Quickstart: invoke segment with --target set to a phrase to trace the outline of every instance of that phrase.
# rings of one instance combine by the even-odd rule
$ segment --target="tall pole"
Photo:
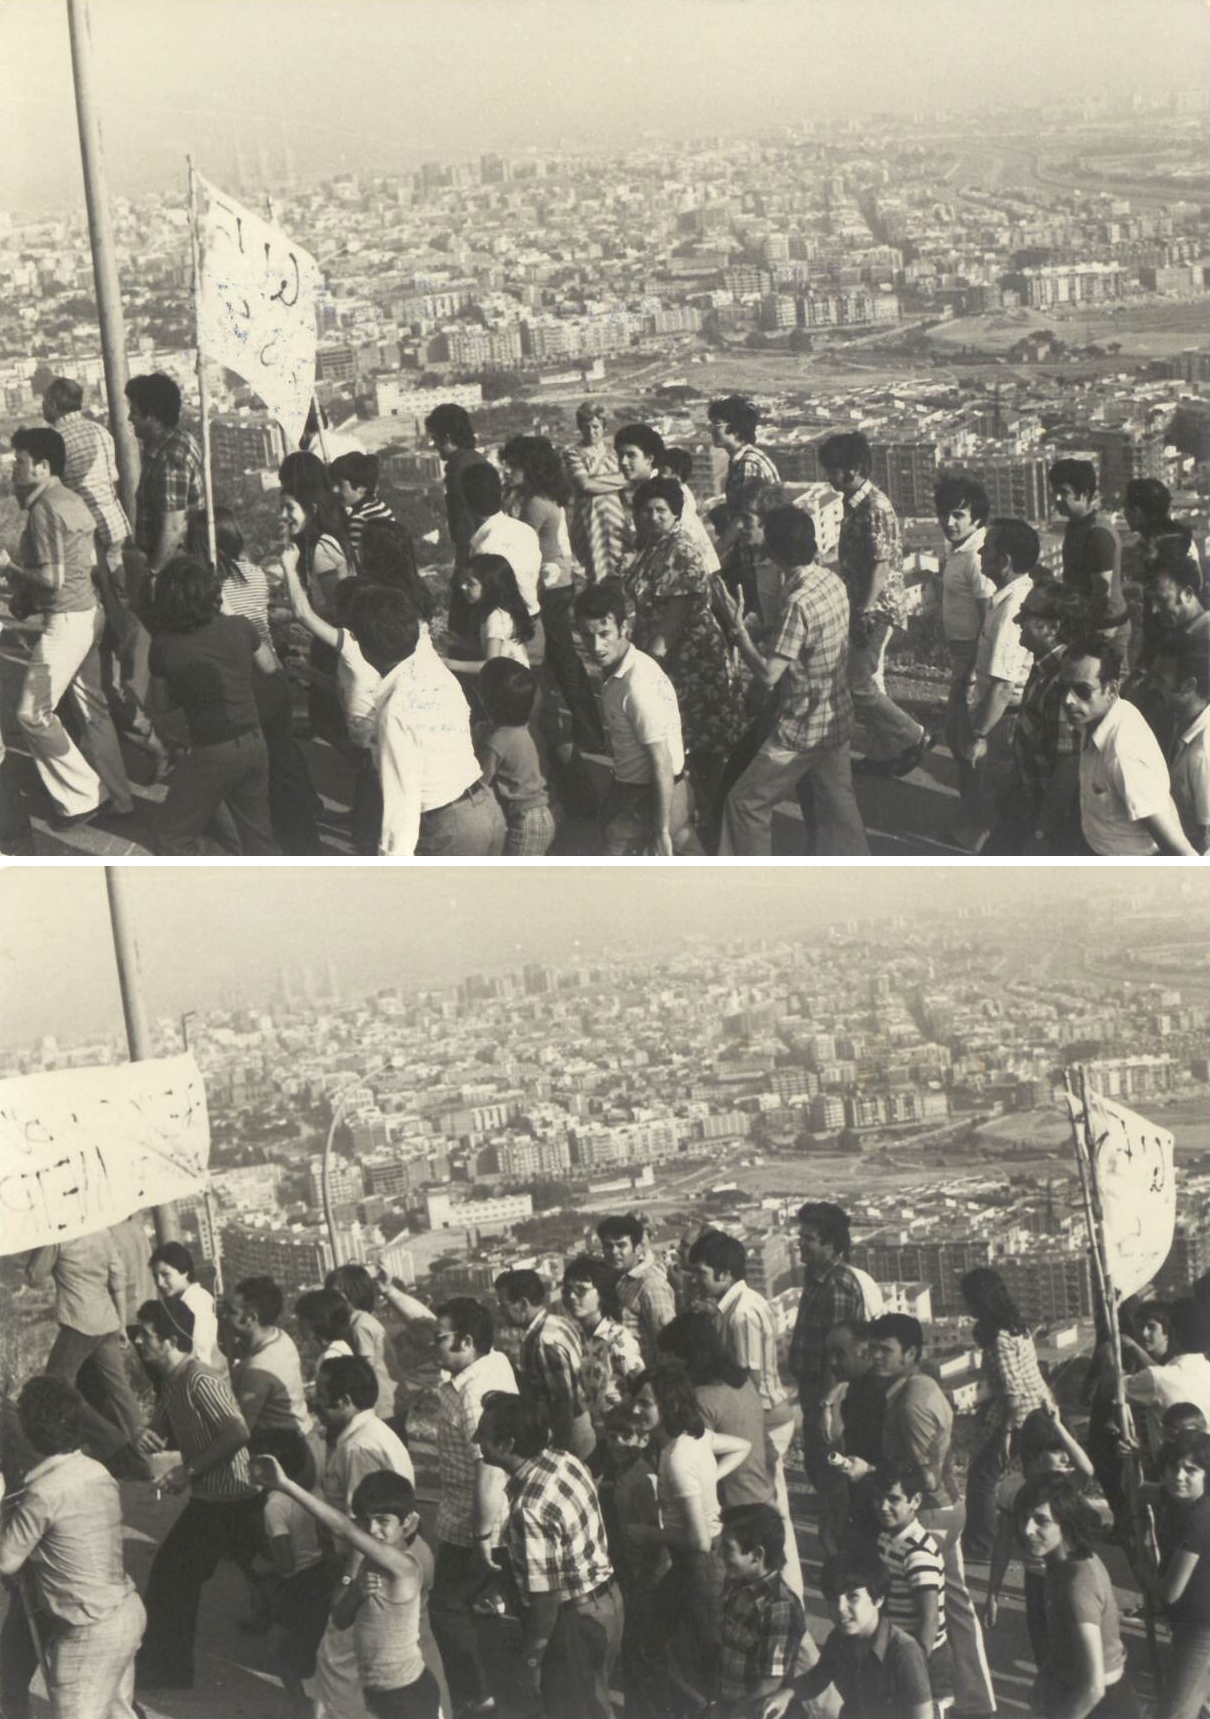
[[[94,102],[91,34],[86,0],[67,0],[67,8],[80,147],[111,432],[116,446],[121,500],[130,522],[135,520],[135,499],[140,467],[137,443],[128,419],[124,389],[128,376],[125,330],[108,197],[105,182],[100,127]]]
[[[217,569],[216,535],[214,509],[207,378],[200,334],[200,258],[198,228],[198,204],[196,178],[191,155],[187,159],[192,272],[195,316],[196,368],[199,402],[204,501],[207,525],[208,550],[211,566]]]
[[[385,1068],[387,1062],[383,1059],[376,1062],[352,1083],[341,1091],[336,1104],[325,1142],[321,1166],[321,1188],[325,1221],[328,1232],[334,1267],[344,1263],[343,1252],[335,1219],[331,1174],[331,1158],[336,1132],[341,1123],[350,1100],[371,1080]]]
[[[134,1061],[149,1059],[152,1054],[151,1038],[142,993],[136,940],[127,889],[130,872],[125,868],[108,865],[105,869],[112,932],[130,1059]],[[170,1203],[152,1208],[158,1244],[179,1237],[179,1227],[174,1204]]]

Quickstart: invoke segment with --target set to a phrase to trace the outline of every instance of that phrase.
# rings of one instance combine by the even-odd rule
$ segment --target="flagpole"
[[[1095,1223],[1094,1250],[1099,1254],[1104,1313],[1109,1334],[1115,1389],[1115,1406],[1122,1435],[1129,1447],[1123,1454],[1122,1465],[1126,1496],[1136,1540],[1136,1556],[1153,1571],[1159,1563],[1153,1516],[1141,1495],[1142,1478],[1141,1457],[1135,1430],[1133,1413],[1126,1394],[1126,1378],[1123,1363],[1119,1311],[1110,1268],[1099,1167],[1099,1142],[1093,1139],[1092,1116],[1086,1067],[1081,1063],[1077,1066],[1078,1094],[1082,1112],[1083,1149],[1087,1164],[1091,1210]],[[1161,1673],[1154,1600],[1146,1579],[1139,1581],[1143,1592],[1145,1631],[1156,1696],[1161,1695]]]
[[[209,557],[212,568],[218,568],[215,525],[208,406],[208,393],[203,352],[201,347],[198,309],[200,296],[200,266],[196,178],[191,154],[187,158],[189,197],[189,212],[195,319],[196,363],[200,418],[203,479]]]

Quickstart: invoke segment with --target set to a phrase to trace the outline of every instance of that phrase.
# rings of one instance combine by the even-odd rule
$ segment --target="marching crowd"
[[[26,522],[15,556],[0,549],[14,619],[0,671],[21,676],[8,745],[32,754],[39,781],[31,796],[0,769],[0,850],[31,851],[30,803],[59,826],[128,814],[134,805],[114,713],[168,787],[155,824],[159,853],[319,854],[319,800],[295,736],[294,698],[269,615],[284,602],[306,633],[309,733],[339,750],[353,776],[350,840],[357,853],[394,855],[543,855],[564,816],[596,820],[601,853],[769,855],[776,807],[797,796],[813,852],[848,855],[869,851],[853,775],[907,776],[943,743],[957,768],[958,818],[944,838],[965,851],[1004,854],[1204,854],[1210,844],[1210,625],[1198,549],[1156,479],[1127,485],[1128,559],[1090,461],[1061,457],[1049,471],[1054,510],[1065,520],[1060,578],[1042,565],[1039,535],[1024,519],[994,516],[982,482],[958,470],[939,477],[934,501],[947,546],[938,589],[950,684],[936,732],[899,706],[886,691],[887,643],[906,620],[901,524],[871,478],[871,447],[858,431],[827,436],[817,449],[820,469],[844,502],[835,568],[820,562],[815,526],[757,443],[759,412],[739,395],[710,403],[711,434],[728,459],[724,498],[702,518],[690,484],[691,458],[642,422],[607,433],[603,406],[587,402],[577,414],[580,442],[560,451],[545,436],[515,435],[489,461],[463,407],[438,405],[426,426],[442,462],[454,569],[442,625],[408,533],[378,495],[378,461],[317,425],[280,467],[282,544],[264,569],[247,558],[237,517],[220,501],[206,516],[201,457],[171,378],[153,373],[127,383],[130,418],[143,455],[133,535],[120,504],[109,432],[81,412],[81,387],[59,377],[44,397],[46,425],[14,434],[14,485]],[[603,806],[582,761],[587,755],[611,766]]]
[[[289,1334],[281,1288],[265,1275],[236,1282],[218,1309],[179,1241],[150,1249],[141,1218],[27,1256],[28,1282],[54,1284],[59,1331],[44,1371],[23,1384],[6,1450],[0,1569],[9,1597],[0,1645],[0,1704],[6,1719],[25,1719],[38,1660],[60,1719],[129,1719],[160,1692],[193,1687],[199,1598],[221,1561],[243,1572],[249,1630],[271,1634],[284,1705],[294,1719],[433,1719],[541,1709],[552,1719],[648,1719],[708,1712],[720,1719],[843,1713],[849,1719],[920,1719],[997,1710],[982,1630],[996,1628],[1008,1562],[1021,1557],[1036,1711],[1050,1719],[1137,1719],[1140,1707],[1103,1548],[1108,1522],[1171,1635],[1158,1711],[1163,1719],[1195,1719],[1210,1694],[1210,1364],[1203,1301],[1140,1299],[1123,1313],[1127,1397],[1138,1409],[1137,1435],[1118,1411],[1104,1344],[1089,1371],[1087,1453],[1061,1419],[1025,1324],[995,1269],[976,1267],[961,1282],[987,1379],[987,1404],[963,1493],[955,1479],[952,1405],[924,1363],[925,1336],[915,1317],[884,1310],[878,1285],[849,1263],[850,1221],[836,1204],[810,1201],[797,1213],[803,1285],[783,1376],[773,1309],[748,1283],[743,1243],[711,1228],[661,1260],[632,1214],[602,1219],[594,1248],[566,1260],[557,1289],[529,1267],[502,1272],[489,1302],[460,1294],[429,1307],[381,1270],[346,1263],[296,1300]],[[121,1478],[187,1499],[156,1550],[141,1596],[124,1570]],[[423,1533],[409,1430],[419,1355],[436,1362],[436,1510]],[[821,1569],[800,1559],[786,1479],[797,1434],[824,1558]],[[807,1628],[803,1600],[815,1579],[833,1623],[821,1647]],[[966,1559],[989,1565],[981,1621],[967,1585]]]

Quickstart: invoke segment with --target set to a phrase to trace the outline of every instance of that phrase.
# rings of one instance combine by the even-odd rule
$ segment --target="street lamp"
[[[335,1108],[324,1146],[321,1175],[324,1216],[328,1231],[334,1267],[343,1263],[333,1209],[331,1182],[331,1154],[336,1132],[342,1121],[350,1099],[387,1066],[387,1058],[379,1060],[342,1091]]]

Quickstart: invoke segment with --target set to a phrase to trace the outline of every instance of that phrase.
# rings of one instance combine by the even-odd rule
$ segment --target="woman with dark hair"
[[[961,1546],[966,1558],[989,1560],[996,1537],[996,1489],[1008,1465],[1011,1436],[1032,1410],[1055,1401],[1039,1370],[1032,1334],[1017,1308],[1000,1273],[989,1267],[978,1267],[965,1274],[959,1287],[974,1322],[974,1337],[983,1354],[983,1373],[989,1390],[983,1421],[984,1441],[969,1465],[966,1492],[966,1519]]]
[[[1198,1719],[1210,1695],[1210,1434],[1185,1431],[1163,1444],[1159,1454],[1161,1488],[1157,1511],[1160,1566],[1154,1578],[1154,1595],[1165,1609],[1172,1634],[1172,1654],[1159,1719]]]
[[[504,445],[500,457],[507,486],[506,511],[530,526],[538,534],[542,558],[539,600],[546,641],[546,666],[566,705],[571,727],[571,743],[555,744],[561,763],[570,762],[572,745],[594,753],[605,752],[606,744],[595,696],[577,649],[572,622],[575,563],[564,509],[569,493],[563,466],[553,445],[544,437],[518,435]]]
[[[454,674],[477,675],[486,661],[500,656],[534,668],[542,662],[544,653],[544,634],[541,621],[531,616],[509,561],[499,554],[474,555],[457,579],[471,625],[477,629],[483,656],[481,661],[445,660]]]
[[[325,1288],[305,1291],[295,1300],[294,1311],[301,1336],[323,1345],[319,1363],[342,1356],[352,1356],[354,1352],[351,1340],[351,1309],[346,1299],[337,1289]]]
[[[433,597],[418,569],[412,536],[397,520],[376,518],[366,521],[362,529],[358,561],[360,578],[367,583],[394,585],[404,590],[423,620],[432,621]]]
[[[268,802],[268,757],[257,705],[255,677],[281,673],[271,647],[263,643],[248,618],[221,614],[221,589],[215,573],[201,559],[180,554],[169,561],[157,577],[150,611],[152,700],[160,709],[177,705],[184,713],[191,745],[175,769],[157,816],[155,842],[158,853],[187,855],[207,852],[207,832],[224,806],[233,823],[239,851],[245,855],[276,855],[280,851],[273,837]]]
[[[321,851],[315,812],[316,797],[304,757],[293,733],[293,699],[289,678],[284,672],[256,677],[254,685],[261,726],[268,754],[270,816],[275,839],[282,853],[290,855],[313,855]],[[219,504],[213,510],[222,613],[243,616],[254,625],[260,642],[276,656],[269,624],[269,584],[263,569],[244,556],[244,538],[232,509]],[[185,551],[199,559],[208,559],[209,545],[206,513],[193,512],[186,523]]]
[[[727,757],[747,725],[742,685],[734,670],[726,639],[712,608],[710,580],[700,551],[682,531],[683,491],[673,478],[654,478],[640,485],[633,502],[642,546],[622,579],[635,610],[634,646],[655,658],[673,683],[679,705],[687,763],[701,808],[711,807]]]
[[[678,1314],[656,1337],[660,1353],[685,1365],[704,1424],[712,1431],[743,1439],[750,1447],[742,1462],[720,1483],[720,1496],[723,1507],[774,1502],[772,1471],[773,1453],[764,1429],[764,1408],[751,1375],[727,1354],[713,1314],[700,1308]]]
[[[643,1372],[643,1361],[637,1338],[622,1322],[614,1272],[602,1257],[584,1254],[567,1262],[562,1281],[563,1299],[569,1313],[579,1327],[582,1340],[580,1383],[584,1402],[599,1444],[603,1441],[605,1417],[612,1406],[628,1399],[629,1381]]]
[[[718,1486],[740,1466],[750,1451],[749,1441],[707,1429],[687,1367],[672,1359],[646,1371],[632,1381],[633,1393],[659,1448],[657,1495],[662,1525],[632,1524],[627,1531],[635,1544],[668,1545],[672,1566],[651,1597],[648,1631],[643,1646],[648,1658],[656,1661],[672,1642],[684,1684],[698,1696],[713,1699],[718,1658],[719,1610],[724,1570],[714,1548],[722,1530]],[[685,1633],[687,1653],[677,1654],[674,1641],[679,1629]]]
[[[627,485],[605,432],[606,410],[601,402],[585,401],[576,411],[576,422],[581,440],[565,449],[564,460],[573,498],[569,523],[571,547],[591,583],[617,574],[621,566],[626,528],[626,511],[623,493]]]
[[[280,513],[285,540],[280,553],[283,571],[298,570],[314,610],[329,623],[336,619],[336,588],[354,573],[342,509],[332,490],[322,462],[314,461],[324,475],[319,483],[311,469],[291,464],[313,458],[299,453],[283,462]],[[308,702],[312,734],[338,746],[347,745],[347,732],[338,704],[335,685],[336,659],[333,649],[313,637],[309,657],[312,679]]]
[[[8,1502],[0,1529],[0,1577],[28,1576],[34,1589],[43,1632],[43,1665],[53,1713],[66,1719],[134,1719],[135,1655],[144,1634],[147,1613],[124,1567],[122,1507],[118,1484],[103,1466],[81,1451],[80,1397],[70,1383],[51,1376],[36,1376],[24,1385],[16,1406],[21,1431],[36,1460]],[[11,1677],[12,1698],[23,1706],[35,1664],[21,1597],[10,1591],[4,1635],[7,1686]]]
[[[1018,1534],[1029,1557],[1041,1560],[1044,1568],[1044,1605],[1048,1653],[1034,1690],[1033,1709],[1036,1713],[1084,1719],[1136,1719],[1139,1705],[1126,1665],[1117,1604],[1110,1577],[1091,1545],[1098,1528],[1096,1515],[1074,1477],[1050,1473],[1026,1481],[1012,1506]]]

